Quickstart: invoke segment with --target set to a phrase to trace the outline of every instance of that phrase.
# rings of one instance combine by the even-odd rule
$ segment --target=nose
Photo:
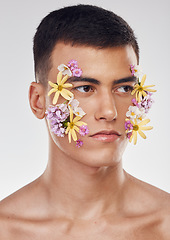
[[[95,119],[98,120],[104,120],[109,122],[110,121],[116,120],[117,116],[117,111],[115,102],[114,98],[113,93],[109,93],[107,92],[103,94],[99,96],[98,95],[96,110],[95,115]]]

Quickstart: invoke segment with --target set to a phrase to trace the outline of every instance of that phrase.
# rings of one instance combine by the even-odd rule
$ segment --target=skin
[[[77,59],[79,67],[83,70],[83,77],[96,79],[100,84],[68,80],[74,85],[71,90],[86,114],[82,119],[88,125],[90,133],[83,138],[84,146],[77,149],[74,141],[68,144],[68,136],[61,138],[51,133],[48,120],[47,125],[49,133],[49,158],[47,167],[44,173],[36,180],[0,202],[0,239],[16,240],[59,239],[99,239],[139,240],[143,239],[166,240],[170,239],[169,225],[170,221],[170,198],[168,193],[139,180],[128,174],[122,167],[122,156],[128,141],[125,133],[124,124],[127,111],[133,97],[129,91],[125,92],[126,86],[134,87],[135,81],[114,84],[119,80],[132,76],[128,65],[137,63],[136,56],[131,46],[115,48],[97,49],[89,47],[75,47],[58,43],[52,53],[52,66],[47,79],[55,84],[58,71],[56,67],[62,63],[66,64],[72,59]],[[29,97],[31,109],[38,119],[45,118],[45,111],[52,102],[54,94],[48,97],[48,92],[51,88],[46,89],[39,83],[31,83]],[[109,142],[98,141],[90,136],[102,130],[116,130],[120,135],[115,141]],[[57,103],[63,103],[64,99],[60,97]],[[82,87],[89,84],[91,87]]]

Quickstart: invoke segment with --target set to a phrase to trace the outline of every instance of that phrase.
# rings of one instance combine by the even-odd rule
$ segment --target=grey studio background
[[[170,2],[165,0],[159,1],[152,0],[144,1],[130,0],[126,1],[120,0],[83,0],[85,1],[77,0],[51,0],[47,1],[33,0],[25,1],[21,0],[9,1],[0,1],[0,2],[0,75],[1,79],[0,90],[0,104],[1,108],[0,129],[0,199],[2,199],[33,180],[42,174],[46,167],[48,156],[48,137],[44,120],[39,120],[35,118],[30,109],[28,99],[28,90],[30,82],[34,81],[33,59],[32,48],[32,39],[36,29],[42,18],[50,12],[61,7],[80,3],[97,5],[113,11],[124,18],[131,26],[135,31],[140,47],[140,64],[147,75],[147,83],[156,85],[157,93],[153,95],[155,102],[148,116],[151,120],[150,125],[154,126],[154,130],[146,132],[147,136],[147,141],[139,138],[136,146],[129,144],[123,158],[123,166],[126,171],[136,177],[170,193],[170,142],[169,138],[170,134],[169,114],[170,78],[170,62],[169,58],[170,54],[170,13]]]

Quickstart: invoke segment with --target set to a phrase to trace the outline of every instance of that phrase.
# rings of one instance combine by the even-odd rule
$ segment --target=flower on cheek
[[[49,96],[53,93],[55,92],[55,95],[53,99],[53,103],[54,105],[57,103],[60,93],[61,95],[61,96],[68,100],[70,100],[73,95],[74,94],[65,88],[69,88],[72,87],[72,84],[68,83],[64,83],[67,81],[68,77],[68,75],[67,75],[62,78],[62,72],[59,72],[57,76],[57,84],[53,83],[50,81],[49,80],[49,85],[53,88],[49,91],[48,96]]]
[[[88,125],[85,122],[79,121],[81,118],[82,117],[76,116],[73,120],[73,111],[70,107],[70,122],[67,122],[67,128],[65,132],[65,134],[68,134],[69,143],[71,143],[71,136],[75,142],[77,140],[77,136],[75,131],[79,132],[79,128],[77,128],[83,125]]]
[[[76,99],[72,98],[69,102],[68,105],[69,109],[72,108],[74,114],[77,116],[83,117],[86,113],[83,111],[81,107],[79,107],[79,101]]]
[[[129,141],[131,142],[133,138],[134,145],[135,144],[137,143],[137,133],[139,133],[139,134],[142,138],[146,139],[146,135],[141,131],[144,130],[150,130],[154,127],[150,126],[143,126],[150,122],[150,120],[148,119],[146,119],[142,121],[139,123],[138,124],[136,118],[133,123],[133,121],[131,121],[131,122],[133,126],[133,128],[131,136]]]
[[[80,125],[79,134],[82,136],[84,136],[88,134],[89,132],[89,130],[87,126],[86,125],[82,125],[81,127]]]
[[[76,145],[79,149],[83,144],[83,141],[79,139],[76,141]]]
[[[150,85],[144,86],[145,80],[146,80],[146,76],[145,74],[142,78],[141,82],[135,85],[134,88],[135,89],[131,92],[131,96],[132,95],[136,93],[136,99],[138,102],[139,103],[142,99],[143,98],[146,96],[147,96],[147,92],[156,92],[156,90],[150,89],[148,88],[156,86],[154,85]]]

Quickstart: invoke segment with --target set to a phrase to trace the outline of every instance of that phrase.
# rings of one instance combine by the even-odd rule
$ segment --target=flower
[[[68,77],[68,75],[64,76],[62,80],[62,72],[60,71],[57,76],[57,85],[56,83],[52,83],[51,81],[48,82],[51,87],[54,87],[49,91],[48,95],[49,97],[52,93],[56,92],[54,97],[53,100],[53,104],[55,105],[57,103],[59,95],[61,94],[65,99],[70,100],[73,95],[73,93],[66,89],[64,88],[68,88],[72,87],[72,84],[68,83],[64,83],[67,81]]]
[[[143,97],[147,96],[147,92],[156,92],[156,90],[150,89],[149,88],[149,87],[153,87],[156,85],[152,85],[144,86],[144,84],[146,79],[146,75],[145,74],[142,78],[141,82],[135,85],[134,88],[134,89],[131,93],[132,96],[136,91],[136,99],[138,102],[138,103],[140,102],[142,97],[145,98]]]
[[[142,73],[142,68],[138,65],[132,65],[131,63],[130,68],[130,69],[132,73],[132,75],[138,78],[139,78]]]
[[[72,108],[74,114],[77,116],[83,117],[86,113],[83,111],[81,107],[79,107],[79,101],[76,99],[72,98],[69,102],[68,105],[69,109]]]
[[[72,70],[79,67],[78,66],[78,65],[76,60],[70,60],[68,64],[68,67]]]
[[[67,119],[69,115],[69,111],[66,104],[59,104],[55,106],[49,106],[48,110],[46,112],[46,118],[50,120],[51,131],[59,137],[64,137],[65,129],[63,122]]]
[[[65,134],[68,134],[69,143],[71,143],[71,136],[75,142],[77,140],[77,136],[75,131],[79,132],[79,130],[78,126],[87,125],[87,124],[81,121],[78,121],[82,118],[78,116],[76,116],[73,120],[73,111],[70,107],[70,122],[67,123],[67,128],[65,132]]]
[[[135,144],[137,143],[137,133],[139,133],[139,134],[142,138],[146,139],[146,135],[141,131],[144,130],[150,130],[154,127],[150,126],[143,126],[150,122],[150,119],[146,119],[142,121],[139,123],[137,123],[137,119],[134,119],[134,123],[131,119],[131,122],[133,126],[132,134],[129,140],[131,142],[133,138],[134,145]]]
[[[82,125],[81,127],[80,125],[79,134],[82,136],[84,136],[88,134],[89,132],[89,130],[87,126],[86,125]]]
[[[82,70],[79,68],[75,68],[72,70],[73,76],[80,77],[82,74]]]
[[[137,118],[141,118],[143,114],[143,112],[141,112],[139,108],[136,106],[130,106],[128,109],[127,113],[126,114],[127,117],[133,120],[133,119]]]
[[[76,141],[76,145],[79,149],[83,144],[83,141],[79,139]]]
[[[153,101],[152,97],[151,99],[152,94],[153,93],[147,92],[147,95],[142,99],[140,103],[138,103],[138,107],[141,108],[143,108],[145,111],[145,113],[149,113],[148,112],[152,105],[154,101]]]
[[[69,67],[64,64],[62,64],[58,66],[58,70],[62,72],[63,75],[67,75],[71,77],[72,75],[72,73]]]

